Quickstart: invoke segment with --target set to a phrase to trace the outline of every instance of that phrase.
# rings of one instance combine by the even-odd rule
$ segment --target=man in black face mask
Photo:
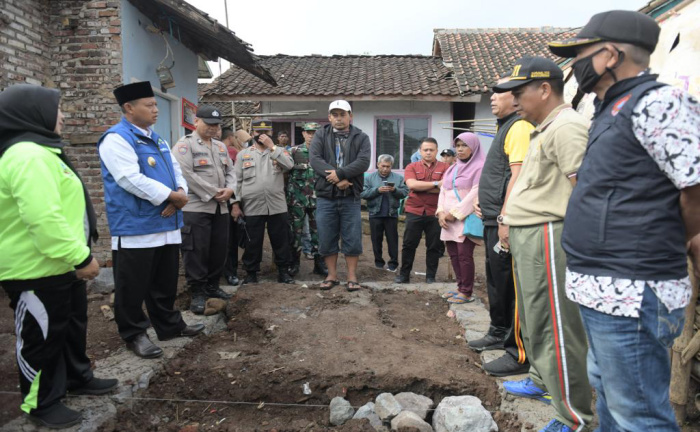
[[[578,182],[571,196],[561,242],[567,255],[566,296],[578,304],[589,341],[588,360],[589,379],[597,393],[597,412],[600,419],[600,430],[678,430],[669,398],[670,368],[668,350],[683,328],[684,308],[689,302],[691,290],[686,260],[689,253],[697,275],[700,268],[700,220],[697,216],[700,203],[700,103],[684,91],[658,82],[648,69],[650,54],[654,51],[660,30],[656,22],[646,15],[629,11],[611,11],[595,15],[574,39],[550,43],[551,52],[562,57],[574,57],[574,73],[582,91],[596,93],[596,108],[585,157],[578,171]]]

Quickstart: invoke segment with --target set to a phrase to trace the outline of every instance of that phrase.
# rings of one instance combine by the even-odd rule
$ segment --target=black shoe
[[[29,414],[26,415],[28,419],[38,425],[53,429],[61,429],[70,427],[80,423],[82,419],[82,415],[80,412],[70,409],[60,402],[58,402],[50,407],[40,410],[34,410]]]
[[[132,341],[126,343],[126,347],[139,357],[147,359],[159,357],[163,355],[163,350],[159,347],[152,343],[146,333],[141,333],[135,337]]]
[[[230,299],[232,296],[232,294],[227,293],[218,286],[213,285],[209,284],[205,288],[205,292],[206,297],[211,298],[218,298],[226,300]]]
[[[295,281],[286,270],[280,270],[278,274],[278,278],[277,279],[279,283],[292,284],[296,283],[295,282]]]
[[[399,274],[395,277],[394,282],[394,283],[403,284],[411,283],[410,282],[410,277],[407,275]]]
[[[381,265],[376,263],[375,264],[375,268],[380,269],[378,270],[382,270],[384,269],[384,265],[382,263]]]
[[[504,355],[490,362],[483,365],[484,371],[493,376],[499,377],[523,374],[528,373],[530,367],[529,363],[521,364],[516,361],[510,354],[506,353]]]
[[[297,258],[293,265],[289,267],[288,273],[290,276],[294,276],[298,274],[300,270],[300,262],[298,258]]]
[[[193,337],[203,332],[206,327],[205,325],[201,323],[186,326],[181,332],[173,336],[158,338],[162,341],[166,341],[174,339],[180,337]]]
[[[486,334],[485,336],[477,340],[469,341],[468,346],[473,350],[477,352],[488,350],[493,350],[504,349],[504,338]]]
[[[389,265],[386,270],[392,272],[396,272],[398,268],[398,266],[395,266]]]
[[[251,272],[246,275],[242,283],[241,282],[242,285],[251,284],[257,284],[258,280],[257,273]]]
[[[431,284],[436,282],[435,277],[436,276],[426,276],[426,282],[427,284]]]
[[[203,315],[207,298],[205,294],[201,292],[197,292],[192,294],[190,309],[191,312],[198,315]]]
[[[226,279],[228,284],[232,286],[237,286],[240,282],[240,281],[237,276],[227,276]]]
[[[326,276],[328,275],[328,271],[324,260],[320,255],[316,255],[314,258],[314,263],[313,274],[321,275],[322,276]]]
[[[180,332],[179,336],[182,337],[193,337],[201,333],[205,330],[206,326],[205,325],[201,323],[197,323],[197,324],[188,325]]]
[[[92,379],[80,387],[73,389],[68,390],[69,393],[75,395],[102,395],[108,393],[117,387],[119,381],[116,379],[104,379],[93,377]]]

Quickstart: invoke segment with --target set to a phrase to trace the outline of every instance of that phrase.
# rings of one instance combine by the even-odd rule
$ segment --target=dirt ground
[[[351,421],[340,427],[330,427],[327,406],[334,396],[345,396],[356,408],[371,401],[380,393],[410,391],[428,396],[437,401],[446,396],[470,394],[478,397],[493,414],[501,432],[521,431],[522,424],[516,415],[499,412],[501,399],[496,381],[481,371],[479,356],[466,348],[462,329],[456,321],[447,317],[448,305],[435,294],[406,291],[374,291],[367,289],[348,294],[342,285],[330,291],[318,291],[315,286],[323,278],[311,274],[312,262],[302,258],[302,271],[296,278],[301,281],[314,281],[308,288],[274,283],[275,274],[269,244],[266,239],[262,283],[241,288],[227,307],[228,330],[219,334],[198,337],[166,365],[165,373],[153,379],[149,388],[138,397],[162,400],[136,400],[120,405],[115,425],[102,431],[187,431],[187,425],[199,424],[196,430],[237,431],[374,431],[366,421]],[[94,361],[105,357],[123,345],[116,331],[116,324],[104,318],[99,306],[109,303],[109,296],[90,295],[89,307],[88,355]],[[14,353],[14,327],[12,310],[0,306],[0,391],[18,391]],[[365,252],[361,258],[358,275],[361,282],[393,280],[395,273],[374,268],[369,236],[363,238]],[[0,425],[19,415],[20,396],[0,395]],[[483,279],[483,248],[476,248],[476,296],[486,302]],[[425,250],[422,242],[417,254],[414,271],[425,272]],[[449,260],[445,256],[440,262],[438,282],[448,282]],[[183,309],[189,307],[182,281],[177,306]],[[339,277],[345,282],[345,266],[341,259]],[[422,282],[424,277],[413,274],[411,282]],[[0,289],[0,303],[10,301]],[[307,382],[312,394],[305,394],[303,390]]]

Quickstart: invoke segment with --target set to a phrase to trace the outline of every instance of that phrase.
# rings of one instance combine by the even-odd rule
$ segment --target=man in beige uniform
[[[284,173],[288,171],[295,165],[288,151],[275,145],[271,138],[272,126],[268,120],[258,120],[253,122],[253,133],[255,144],[242,150],[238,154],[234,169],[237,181],[231,214],[235,220],[244,216],[246,224],[246,245],[242,260],[247,272],[243,284],[258,283],[257,274],[260,270],[265,226],[272,246],[278,271],[278,283],[295,283],[288,271],[291,261],[289,238],[289,224],[284,186]]]
[[[188,202],[183,209],[182,242],[181,246],[186,278],[192,298],[190,310],[198,315],[203,313],[207,297],[230,298],[219,286],[219,280],[223,272],[227,251],[227,237],[229,221],[227,202],[232,197],[234,185],[233,164],[223,143],[214,138],[220,132],[221,114],[214,106],[203,105],[198,108],[195,121],[196,130],[190,135],[180,139],[172,152],[181,167],[183,175],[189,187]]]
[[[592,419],[591,394],[586,368],[587,341],[577,305],[566,298],[565,289],[566,258],[561,245],[561,235],[567,206],[586,147],[589,122],[563,101],[563,73],[555,63],[542,57],[525,57],[516,62],[511,78],[494,87],[495,92],[512,92],[516,109],[521,117],[538,126],[531,134],[529,149],[505,207],[497,218],[501,244],[512,253],[523,343],[530,363],[530,377],[520,381],[504,382],[506,392],[551,403],[556,411],[555,418],[540,431],[547,432],[582,431]]]

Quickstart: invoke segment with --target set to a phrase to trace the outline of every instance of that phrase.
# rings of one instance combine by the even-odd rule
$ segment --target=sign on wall
[[[197,106],[184,98],[182,98],[182,126],[189,130],[195,130],[195,121]]]

